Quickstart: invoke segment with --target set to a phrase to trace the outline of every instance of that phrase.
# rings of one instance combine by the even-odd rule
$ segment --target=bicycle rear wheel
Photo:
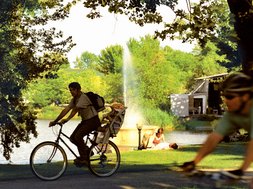
[[[56,143],[54,142],[43,142],[36,146],[33,150],[30,157],[30,166],[32,170],[33,173],[39,178],[43,180],[47,180],[49,181],[58,179],[65,171],[67,167],[67,157],[65,152],[63,148]]]
[[[117,146],[111,141],[110,140],[108,144],[98,144],[94,145],[90,148],[89,161],[88,167],[91,172],[95,175],[101,177],[107,177],[112,175],[117,171],[120,166],[120,152]]]

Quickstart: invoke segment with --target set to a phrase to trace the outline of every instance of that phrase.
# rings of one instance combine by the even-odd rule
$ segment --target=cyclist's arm
[[[75,116],[75,115],[78,111],[78,108],[73,108],[70,114],[66,120],[65,119],[66,122],[70,120],[71,118]]]
[[[71,107],[67,106],[68,107],[64,108],[55,120],[49,123],[50,128],[52,126],[54,126],[58,121],[59,123],[59,119],[60,121],[71,109]]]
[[[196,164],[200,162],[203,158],[212,152],[221,140],[235,129],[235,125],[232,124],[230,120],[231,116],[234,116],[226,112],[217,124],[216,128],[215,126],[215,131],[209,135],[207,139],[200,149],[196,156],[194,161],[195,163]]]
[[[251,139],[248,144],[247,147],[247,149],[244,161],[241,167],[241,170],[246,171],[247,169],[250,165],[253,160],[253,149],[252,151],[253,147],[253,139]]]
[[[198,152],[194,160],[194,163],[197,164],[206,156],[212,152],[218,144],[223,138],[223,135],[221,135],[215,132],[214,132],[210,134],[205,142]]]

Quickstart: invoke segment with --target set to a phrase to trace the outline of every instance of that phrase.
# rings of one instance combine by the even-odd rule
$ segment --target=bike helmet
[[[230,74],[224,81],[221,86],[221,93],[222,95],[237,94],[252,93],[253,91],[253,80],[251,76],[245,74],[240,72],[235,72],[237,73]]]

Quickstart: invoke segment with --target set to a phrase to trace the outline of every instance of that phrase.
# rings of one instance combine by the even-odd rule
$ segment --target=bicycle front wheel
[[[43,180],[47,180],[49,181],[58,179],[65,171],[67,167],[67,157],[65,152],[63,148],[56,143],[54,142],[43,142],[35,147],[32,152],[30,158],[30,166],[32,170],[33,173],[39,178]]]
[[[95,175],[101,177],[107,177],[113,175],[118,169],[120,165],[120,152],[117,146],[111,141],[110,140],[108,144],[97,144],[92,146],[90,150],[89,158],[89,162],[88,167],[91,172]]]

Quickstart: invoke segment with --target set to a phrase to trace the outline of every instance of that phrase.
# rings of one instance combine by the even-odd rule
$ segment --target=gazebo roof
[[[205,76],[197,78],[194,79],[198,80],[209,79],[211,79],[219,77],[223,77],[229,74],[227,73],[220,73],[222,74],[217,74],[209,76]]]

